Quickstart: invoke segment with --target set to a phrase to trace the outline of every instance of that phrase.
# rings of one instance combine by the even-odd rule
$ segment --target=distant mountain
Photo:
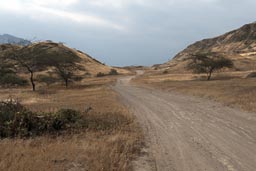
[[[197,42],[189,46],[185,49],[176,55],[173,59],[166,63],[161,65],[157,65],[154,67],[170,70],[179,72],[186,71],[186,66],[191,55],[196,53],[203,52],[214,52],[226,57],[232,59],[234,63],[237,70],[249,70],[256,69],[256,22],[249,24],[247,24],[240,28],[214,38],[206,39]]]
[[[20,38],[7,34],[2,34],[4,35],[0,35],[0,44],[13,44],[25,46],[31,44],[31,42],[27,40]]]

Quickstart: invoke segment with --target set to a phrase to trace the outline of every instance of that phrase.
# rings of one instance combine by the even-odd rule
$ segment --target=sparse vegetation
[[[256,78],[256,72],[252,72],[245,77],[247,78]]]
[[[218,55],[219,54],[210,53],[199,53],[192,55],[192,56],[191,60],[193,61],[188,64],[188,68],[193,70],[196,73],[206,73],[207,75],[207,80],[210,80],[213,72],[217,71],[224,68],[231,68],[233,67],[233,63],[231,60]]]
[[[164,70],[163,73],[164,74],[168,74],[168,70]]]
[[[109,73],[109,75],[118,75],[118,73],[116,69],[111,69]]]
[[[96,76],[99,77],[103,77],[107,75],[101,72],[99,72],[99,74],[98,72]]]
[[[103,77],[109,75],[118,75],[119,74],[117,70],[115,69],[111,69],[109,73],[107,74],[101,72],[97,73],[96,77],[97,76],[98,77]]]
[[[76,129],[80,128],[85,127],[85,122],[80,112],[74,110],[68,109],[62,109],[55,113],[43,113],[33,112],[29,110],[23,106],[17,101],[10,99],[12,100],[4,101],[0,102],[0,138],[11,137],[26,137],[42,135],[46,133],[54,133],[65,130],[72,129],[70,128]]]

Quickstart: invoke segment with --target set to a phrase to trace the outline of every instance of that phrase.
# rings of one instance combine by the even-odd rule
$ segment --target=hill
[[[214,38],[206,39],[197,42],[189,46],[185,49],[176,55],[173,59],[168,62],[164,64],[156,65],[153,67],[168,70],[175,72],[187,71],[186,66],[188,62],[188,58],[193,54],[200,52],[214,52],[224,56],[233,60],[236,70],[245,71],[256,69],[256,23],[250,23],[252,24],[247,24],[240,28]]]
[[[0,44],[13,44],[25,46],[31,44],[31,42],[27,40],[20,38],[7,34],[2,34],[4,35],[0,35]]]
[[[100,72],[106,74],[107,74],[112,70],[110,69],[115,69],[121,74],[125,74],[129,73],[128,71],[124,69],[111,67],[104,64],[87,54],[81,51],[68,47],[61,43],[57,43],[46,41],[48,42],[44,42],[34,43],[29,45],[28,48],[31,53],[34,53],[35,56],[52,54],[51,51],[58,52],[55,54],[62,56],[67,55],[71,55],[75,57],[80,59],[79,61],[79,65],[83,67],[85,71],[78,73],[81,75],[88,75],[95,76]],[[3,44],[1,45],[0,46],[0,54],[7,50],[21,48],[23,47],[21,46],[10,44]],[[41,72],[45,72],[47,71],[43,71]]]

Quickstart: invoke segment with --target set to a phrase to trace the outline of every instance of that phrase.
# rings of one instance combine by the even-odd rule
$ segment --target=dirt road
[[[127,77],[119,80],[117,84],[114,88],[121,95],[123,102],[127,104],[130,109],[137,117],[145,132],[146,136],[149,156],[137,162],[136,170],[178,171],[256,171],[256,113],[248,113],[225,107],[220,104],[211,101],[175,94],[164,92],[147,88],[138,87],[129,83],[131,77]]]

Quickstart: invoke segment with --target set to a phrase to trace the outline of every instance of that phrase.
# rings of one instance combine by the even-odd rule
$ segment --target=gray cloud
[[[204,38],[216,36],[251,22],[255,21],[255,11],[256,1],[252,0],[246,0],[242,1],[234,0],[150,0],[96,0],[92,1],[86,0],[48,0],[44,1],[36,0],[27,0],[23,1],[19,0],[0,0],[0,18],[1,22],[0,33],[8,33],[31,39],[35,36],[39,39],[43,40],[50,39],[65,42],[70,46],[84,51],[104,62],[111,65],[149,65],[164,62],[168,60],[181,50],[191,43]]]

